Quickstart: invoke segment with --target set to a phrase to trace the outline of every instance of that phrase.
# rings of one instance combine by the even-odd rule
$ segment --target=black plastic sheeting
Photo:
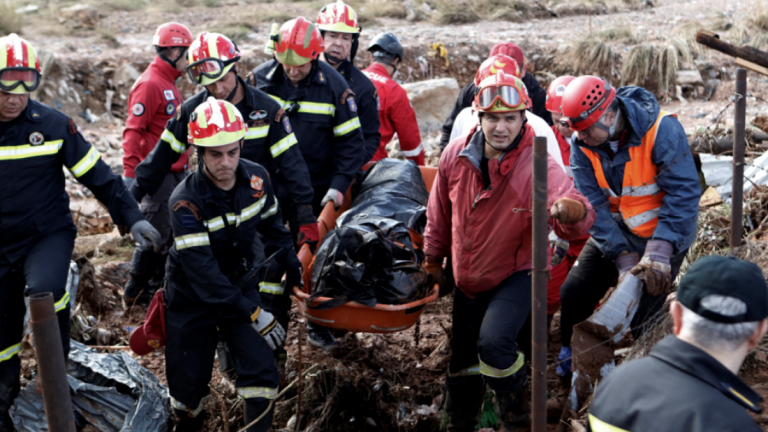
[[[150,371],[140,365],[127,353],[107,354],[97,353],[86,346],[72,340],[68,366],[68,375],[76,424],[79,430],[89,424],[103,432],[167,431],[171,413],[166,389]],[[34,390],[35,380],[32,380],[20,393],[9,411],[15,426],[19,432],[48,431],[44,411],[43,397]]]
[[[341,215],[337,220],[336,227],[356,224],[361,219],[369,219],[373,217],[387,218],[402,222],[405,226],[423,234],[426,224],[426,208],[429,197],[424,181],[418,166],[410,161],[403,161],[395,159],[383,159],[372,166],[358,181],[353,188],[352,193],[354,198],[350,209]]]

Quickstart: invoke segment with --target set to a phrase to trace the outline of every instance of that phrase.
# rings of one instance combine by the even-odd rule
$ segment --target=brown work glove
[[[550,210],[550,218],[556,218],[561,223],[565,224],[578,222],[584,219],[587,213],[584,204],[576,200],[568,198],[560,198],[554,202]]]
[[[431,275],[432,283],[437,283],[439,286],[439,296],[442,297],[450,293],[452,287],[449,286],[443,266],[442,260],[433,260],[429,259],[422,264],[424,269]]]
[[[646,292],[650,295],[654,296],[665,295],[670,292],[672,283],[670,259],[673,252],[673,247],[669,242],[662,240],[649,240],[646,246],[644,255],[637,266],[632,269],[631,273],[644,282]]]

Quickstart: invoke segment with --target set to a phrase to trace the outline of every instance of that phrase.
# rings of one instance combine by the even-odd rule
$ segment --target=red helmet
[[[503,42],[497,44],[493,46],[490,52],[489,57],[491,57],[500,54],[506,55],[514,59],[518,64],[518,66],[522,68],[525,64],[524,54],[521,48],[517,45],[511,42]]]
[[[351,33],[355,34],[360,33],[360,29],[357,16],[355,12],[350,6],[345,4],[342,0],[340,0],[335,3],[329,4],[323,7],[320,12],[317,19],[317,26],[319,30],[343,33]]]
[[[568,75],[556,78],[548,87],[545,107],[548,111],[556,113],[561,113],[561,102],[566,89],[569,83],[575,79],[575,77]]]
[[[316,25],[310,22],[302,16],[298,18],[284,23],[279,30],[275,44],[275,54],[278,61],[285,66],[301,66],[311,61],[324,51],[324,43],[320,32]]]
[[[560,123],[575,131],[585,130],[597,122],[603,115],[611,104],[615,97],[616,91],[605,79],[588,75],[579,77],[569,83],[562,98],[561,109],[563,116]]]
[[[496,113],[518,111],[530,109],[532,105],[526,87],[518,77],[499,71],[499,72],[486,78],[480,83],[479,88],[474,101],[475,107],[479,112]]]
[[[229,72],[235,63],[240,59],[241,55],[237,47],[230,39],[223,35],[216,33],[201,32],[193,41],[187,53],[188,62],[187,73],[192,81],[204,86],[209,85],[217,81]]]
[[[188,143],[203,147],[215,147],[230,144],[238,141],[244,137],[247,132],[247,127],[239,110],[230,102],[223,100],[217,100],[213,97],[209,97],[205,102],[198,106],[190,116],[188,127]]]
[[[507,55],[499,54],[488,58],[479,67],[475,77],[475,86],[479,86],[484,79],[501,71],[508,75],[512,75],[521,78],[521,71],[516,61]]]
[[[154,35],[152,45],[160,47],[189,47],[192,42],[193,36],[190,30],[185,25],[174,22],[170,22],[160,25],[157,29]]]
[[[42,71],[39,60],[34,49],[30,43],[13,33],[5,37],[0,38],[0,90],[8,93],[23,94],[36,90],[40,83]]]

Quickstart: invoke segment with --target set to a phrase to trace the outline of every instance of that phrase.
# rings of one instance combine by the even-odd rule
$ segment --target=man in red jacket
[[[123,150],[124,181],[129,188],[135,180],[135,168],[153,150],[169,120],[177,115],[177,108],[182,104],[182,97],[175,85],[175,81],[187,67],[186,52],[193,39],[192,32],[182,24],[172,22],[163,24],[157,28],[153,40],[157,55],[147,69],[135,83],[128,98],[129,114],[123,134]],[[167,253],[172,242],[168,201],[172,192],[186,175],[188,157],[186,152],[173,166],[159,190],[153,195],[148,195],[139,203],[142,212],[150,223],[162,234],[162,245],[160,253],[149,250],[135,249],[131,264],[130,277],[125,287],[124,296],[127,302],[134,302],[140,297],[148,304],[150,297],[150,280],[162,281]]]
[[[525,122],[524,111],[532,106],[524,85],[517,77],[500,72],[481,81],[474,105],[480,114],[480,124],[474,133],[450,143],[443,154],[428,206],[428,222],[425,233],[425,268],[439,283],[445,280],[442,261],[450,255],[457,289],[454,294],[452,352],[446,379],[447,395],[446,408],[449,418],[448,430],[454,432],[474,430],[475,421],[486,383],[495,391],[501,415],[501,430],[513,431],[530,423],[525,396],[527,380],[523,353],[519,352],[516,340],[531,312],[532,231],[531,226],[533,129]],[[595,214],[588,200],[577,191],[563,170],[550,155],[548,162],[548,199],[551,226],[560,238],[574,239],[584,235],[594,222]]]
[[[414,161],[418,165],[426,165],[416,115],[405,91],[398,83],[391,79],[403,58],[404,50],[398,39],[392,33],[381,33],[374,38],[368,48],[371,53],[372,64],[363,71],[376,87],[379,97],[379,112],[381,140],[377,151],[371,161],[375,162],[388,157],[386,146],[392,139],[396,132],[398,136],[401,153],[407,158]]]

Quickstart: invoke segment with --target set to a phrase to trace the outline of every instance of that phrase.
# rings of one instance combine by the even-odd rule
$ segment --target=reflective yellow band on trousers
[[[0,362],[2,362],[11,358],[15,355],[19,353],[21,348],[21,343],[18,343],[2,351],[0,351]]]
[[[239,396],[245,399],[257,398],[274,399],[278,396],[278,388],[254,387],[244,387],[242,388],[237,388],[237,392]]]
[[[71,298],[69,292],[65,292],[64,296],[58,301],[54,304],[55,313],[65,309]]]
[[[481,375],[497,378],[504,378],[512,375],[522,368],[524,364],[524,356],[522,353],[518,353],[518,357],[514,364],[508,368],[503,370],[495,368],[491,366],[486,364],[479,358],[479,371]]]
[[[456,373],[450,373],[450,367],[449,370],[449,376],[454,377],[477,375],[481,374],[480,373],[480,367],[479,365],[475,365],[467,368],[465,368]]]

